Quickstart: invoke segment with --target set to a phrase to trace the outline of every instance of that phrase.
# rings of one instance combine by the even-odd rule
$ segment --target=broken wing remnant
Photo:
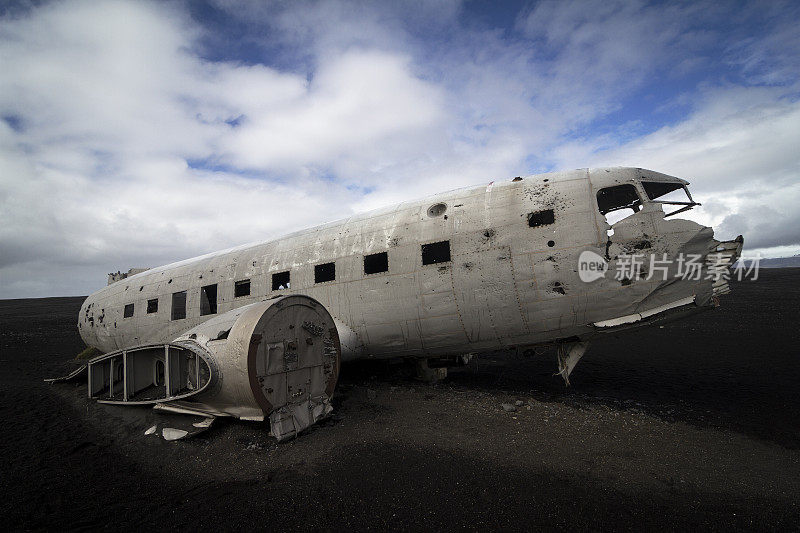
[[[122,404],[154,404],[161,410],[212,417],[232,416],[245,420],[263,420],[269,416],[273,435],[280,440],[296,435],[331,412],[330,402],[338,377],[341,351],[335,322],[320,303],[306,296],[294,295],[261,302],[238,308],[213,318],[189,330],[170,343],[134,347],[109,353],[93,359],[88,364],[89,396],[103,403]]]
[[[211,370],[209,361],[205,353],[177,344],[139,346],[102,355],[90,360],[88,364],[88,395],[101,403],[137,405],[184,399],[198,394],[207,388],[211,382]]]

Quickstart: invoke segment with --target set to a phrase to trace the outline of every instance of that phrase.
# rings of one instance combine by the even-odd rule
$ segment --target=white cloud
[[[593,166],[621,165],[646,167],[690,180],[695,199],[706,205],[691,212],[689,217],[709,225],[719,225],[718,233],[725,238],[745,234],[748,249],[787,245],[800,252],[800,220],[797,207],[800,203],[800,124],[800,101],[790,97],[785,88],[745,87],[708,90],[697,104],[697,110],[683,121],[673,126],[668,126],[627,143],[616,145],[609,138],[599,142],[574,142],[556,149],[554,153],[560,166],[570,166],[580,161]]]
[[[130,266],[149,266],[240,243],[277,236],[287,231],[347,215],[361,195],[319,175],[314,167],[349,167],[360,172],[388,157],[391,165],[396,158],[417,157],[427,143],[434,145],[436,139],[426,134],[443,116],[439,91],[409,72],[407,57],[374,51],[351,51],[322,66],[310,83],[297,74],[287,74],[262,66],[206,62],[190,52],[198,31],[181,12],[156,4],[67,2],[39,8],[26,18],[0,20],[0,59],[6,68],[0,82],[0,114],[13,117],[20,127],[16,132],[0,121],[0,243],[2,296],[83,293],[104,283],[104,272]],[[207,159],[274,177],[270,180],[240,177],[237,173],[204,171],[187,167],[187,160]],[[241,124],[235,128],[225,122],[238,118]]]
[[[223,160],[242,168],[291,168],[301,165],[337,166],[341,162],[346,165],[356,160],[362,169],[383,158],[392,159],[414,157],[426,143],[417,137],[408,142],[410,136],[432,131],[443,118],[441,93],[438,88],[414,77],[409,71],[407,59],[381,52],[354,50],[335,58],[320,67],[306,89],[293,98],[267,105],[259,101],[258,91],[251,90],[254,104],[241,106],[247,110],[242,124],[222,141]],[[435,143],[435,136],[428,134],[427,143]]]
[[[709,4],[651,5],[640,2],[542,2],[520,15],[515,28],[491,28],[463,20],[469,10],[458,2],[406,2],[389,4],[354,1],[256,3],[220,0],[217,5],[237,19],[247,35],[221,35],[191,19],[183,4],[70,0],[37,7],[25,14],[0,20],[0,153],[0,297],[87,293],[103,284],[107,271],[154,265],[249,241],[259,240],[363,210],[453,188],[536,171],[601,164],[635,164],[689,178],[703,205],[702,217],[728,231],[745,231],[749,243],[781,250],[796,241],[794,215],[798,192],[796,60],[800,53],[791,18],[772,13],[775,23],[767,36],[731,37],[713,28],[719,9]],[[647,94],[656,108],[692,105],[692,114],[640,137],[634,123],[593,130],[592,122],[607,117],[654,77],[668,82],[675,76],[701,73],[722,63],[707,50],[725,50],[725,65],[745,78],[747,83],[700,81],[704,91],[678,95]],[[238,61],[237,45],[253,42],[264,61]],[[208,55],[229,58],[210,62]]]

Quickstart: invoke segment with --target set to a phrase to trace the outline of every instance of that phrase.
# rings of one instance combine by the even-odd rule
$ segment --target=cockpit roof
[[[587,169],[593,188],[596,190],[606,187],[640,181],[654,181],[661,182],[678,183],[685,186],[689,184],[688,181],[672,176],[651,170],[633,167],[612,167],[608,168],[601,168]]]

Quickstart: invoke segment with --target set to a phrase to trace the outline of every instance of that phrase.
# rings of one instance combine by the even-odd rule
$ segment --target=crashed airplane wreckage
[[[684,180],[640,168],[597,168],[530,176],[449,192],[291,234],[280,239],[240,247],[140,272],[110,277],[109,285],[85,299],[77,324],[85,344],[106,353],[88,362],[88,396],[101,402],[123,405],[153,404],[158,409],[208,417],[194,427],[208,427],[217,416],[270,422],[272,434],[280,440],[295,435],[328,414],[342,359],[407,357],[416,360],[418,371],[429,378],[445,376],[448,365],[468,360],[471,354],[489,350],[557,345],[559,373],[565,381],[595,335],[649,325],[715,307],[718,295],[728,292],[727,273],[741,252],[742,238],[723,242],[714,239],[713,229],[673,216],[696,206]],[[662,277],[649,275],[645,268],[621,278],[611,274],[633,253],[669,260]],[[699,257],[701,270],[724,269],[726,276],[679,277],[679,256]]]

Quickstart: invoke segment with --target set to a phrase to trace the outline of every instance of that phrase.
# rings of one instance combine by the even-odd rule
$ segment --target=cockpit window
[[[694,202],[684,184],[672,182],[662,182],[642,181],[642,185],[650,200],[656,203],[670,205],[683,206],[678,209],[666,214],[666,217],[685,211],[699,204]]]
[[[641,210],[642,204],[634,185],[626,184],[600,189],[597,194],[597,200],[600,213],[605,216],[606,221],[609,225],[613,225],[623,219]]]
[[[627,209],[631,209],[635,212],[641,208],[641,201],[633,185],[621,185],[602,189],[597,193],[598,206],[601,214],[605,215],[613,211]]]
[[[644,181],[642,184],[650,200],[654,200],[663,196],[667,195],[671,192],[684,188],[681,183],[673,183],[650,182]]]

